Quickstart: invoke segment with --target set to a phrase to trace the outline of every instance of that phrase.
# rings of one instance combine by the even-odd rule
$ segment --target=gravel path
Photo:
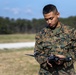
[[[35,43],[36,42],[22,42],[18,43],[0,43],[0,49],[4,49],[5,48],[9,49],[14,48],[23,48],[30,47],[34,47]]]

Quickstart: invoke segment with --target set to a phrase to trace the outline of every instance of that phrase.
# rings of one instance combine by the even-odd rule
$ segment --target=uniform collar
[[[53,34],[55,35],[61,33],[62,25],[59,21],[58,24],[56,28],[52,30]]]

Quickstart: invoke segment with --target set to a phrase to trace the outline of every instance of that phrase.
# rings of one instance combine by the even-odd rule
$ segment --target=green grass
[[[36,58],[34,58],[30,56],[24,55],[27,54],[33,54],[33,48],[25,48],[21,49],[13,49],[15,50],[11,49],[13,50],[8,49],[10,50],[6,49],[0,51],[0,75],[38,75],[39,67],[39,65],[35,59]]]
[[[6,43],[9,42],[7,43],[14,42],[21,42],[34,41],[35,39],[35,34],[10,34],[8,35],[0,35],[0,43]]]

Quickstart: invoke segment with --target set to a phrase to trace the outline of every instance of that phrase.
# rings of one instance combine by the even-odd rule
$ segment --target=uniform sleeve
[[[40,34],[37,34],[35,38],[36,42],[35,41],[35,46],[34,50],[35,58],[39,64],[43,64],[46,63],[47,59],[47,55],[45,54],[44,49],[42,45],[43,41],[42,42],[42,38]]]
[[[74,47],[74,51],[75,59],[76,61],[76,30],[74,30],[73,36],[72,40],[73,38]]]
[[[70,35],[71,35],[72,47],[72,51],[69,53],[73,53],[71,55],[74,60],[76,61],[76,30],[74,29],[72,29]]]

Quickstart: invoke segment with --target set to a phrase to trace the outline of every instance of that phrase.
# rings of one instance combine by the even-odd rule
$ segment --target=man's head
[[[58,21],[58,19],[60,15],[55,5],[51,4],[46,5],[43,9],[43,14],[46,21],[49,26],[53,28],[54,27],[57,25]]]

